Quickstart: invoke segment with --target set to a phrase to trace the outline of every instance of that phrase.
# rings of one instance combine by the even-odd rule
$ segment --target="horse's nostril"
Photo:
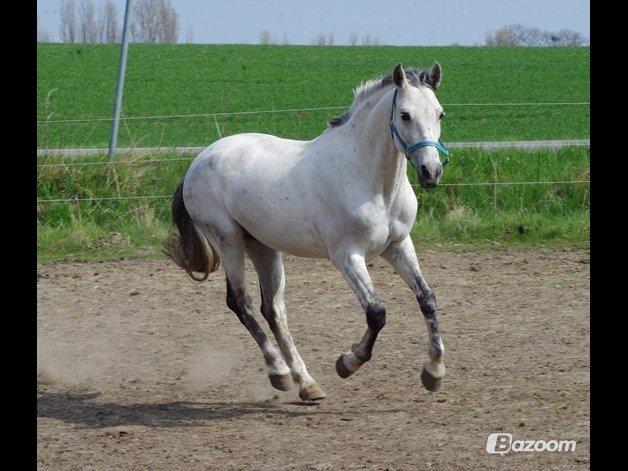
[[[430,177],[430,173],[426,166],[425,165],[421,165],[420,168],[420,170],[422,178],[427,179],[431,178]]]

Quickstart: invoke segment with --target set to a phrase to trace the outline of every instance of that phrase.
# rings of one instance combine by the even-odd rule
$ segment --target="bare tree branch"
[[[335,41],[334,33],[333,31],[331,32],[326,34],[320,33],[311,41],[311,44],[316,45],[323,46],[327,45],[329,46],[333,46]]]
[[[259,44],[267,45],[269,44],[273,44],[274,42],[272,35],[268,29],[262,29],[259,34]]]
[[[115,6],[111,0],[107,0],[104,6],[101,28],[102,33],[101,40],[106,43],[116,43],[120,41],[121,37],[121,32],[119,28],[118,12]]]
[[[37,42],[40,43],[44,43],[51,42],[51,38],[49,33],[46,28],[41,25],[39,21],[39,14],[37,17]]]
[[[174,44],[178,42],[179,24],[178,14],[171,5],[169,0],[161,0],[159,7],[160,40],[158,42]]]
[[[378,36],[371,36],[369,32],[363,37],[362,44],[362,45],[369,46],[377,46],[381,44],[381,42]]]
[[[170,0],[139,0],[135,2],[133,9],[133,21],[131,27],[131,34],[134,42],[145,43],[175,43],[178,41],[179,29],[179,16],[172,6]]]
[[[60,28],[59,32],[61,41],[65,43],[72,43],[76,42],[77,38],[76,6],[74,0],[61,0],[60,13],[59,11],[60,21]]]
[[[98,26],[96,21],[94,4],[93,4],[92,0],[81,0],[79,7],[79,13],[78,42],[85,43],[97,43],[99,40],[99,33]]]
[[[191,25],[189,25],[186,31],[185,40],[185,42],[189,44],[194,42],[194,35],[193,26]]]

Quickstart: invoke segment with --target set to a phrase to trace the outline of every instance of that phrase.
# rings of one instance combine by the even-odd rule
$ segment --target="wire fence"
[[[300,108],[265,110],[255,110],[224,112],[137,116],[121,117],[122,121],[130,121],[180,119],[207,117],[218,117],[248,115],[256,115],[286,113],[335,110],[347,109],[349,106],[321,106],[323,107]],[[72,162],[61,162],[37,164],[37,168],[69,167],[104,165],[135,165],[190,161],[194,156],[175,158],[159,158],[128,160],[107,160]],[[440,187],[466,187],[532,185],[562,185],[589,184],[590,180],[562,180],[558,181],[486,181],[472,182],[442,183]],[[54,203],[72,203],[129,200],[149,200],[170,199],[171,195],[121,195],[108,197],[60,198],[38,199],[37,204]],[[520,106],[524,107],[535,106],[589,106],[591,102],[509,102],[461,103],[444,103],[443,106],[452,107],[513,107]],[[50,119],[51,115],[47,118],[38,120],[36,124],[74,124],[96,122],[110,122],[113,118],[105,117],[66,119]],[[45,154],[46,150],[42,149],[37,151]],[[411,185],[415,188],[420,188],[420,185]],[[90,149],[75,149],[79,151],[84,151]],[[461,144],[474,144],[472,143],[457,143]],[[55,149],[60,151],[64,149]]]
[[[540,141],[506,141],[484,142],[448,142],[447,146],[451,149],[470,148],[494,149],[499,148],[513,148],[531,150],[546,148],[577,147],[590,145],[589,139],[568,139],[564,140]],[[47,163],[37,164],[38,168],[53,167],[68,167],[102,165],[137,165],[154,163],[188,161],[196,156],[174,158],[160,158],[125,160],[112,159],[91,161]],[[137,156],[149,154],[175,153],[180,154],[197,154],[207,147],[170,147],[140,148],[118,148],[118,154],[129,154]],[[38,149],[37,157],[47,158],[56,157],[69,157],[73,158],[93,156],[101,156],[107,154],[107,149]]]
[[[268,114],[334,110],[347,109],[351,105],[345,106],[329,106],[305,108],[278,109],[272,110],[256,110],[225,112],[196,113],[169,115],[121,116],[121,120],[129,121],[138,120],[181,119],[190,118],[235,116],[244,115]],[[486,106],[493,107],[516,106],[589,106],[591,102],[486,102],[482,103],[443,103],[442,106],[453,107],[479,107]],[[60,119],[56,120],[44,118],[38,118],[37,124],[64,124],[94,122],[105,122],[112,121],[113,117],[96,117],[93,118]]]
[[[73,162],[55,163],[37,164],[37,168],[64,167],[84,166],[101,165],[135,165],[155,163],[189,161],[196,158],[192,156],[190,157],[179,158],[159,159],[126,160],[97,161],[91,162]]]
[[[322,116],[339,114],[350,106],[331,106],[322,106],[268,109],[229,110],[186,113],[152,113],[144,115],[121,117],[121,147],[128,149],[158,147],[196,146],[229,135],[253,131],[295,139],[310,139],[319,134],[326,123]],[[481,135],[484,141],[497,141],[507,135],[512,139],[570,139],[587,137],[589,101],[536,101],[451,102],[442,104],[450,111],[449,118],[457,123],[452,134],[448,134],[448,141],[469,140]],[[105,147],[109,139],[110,116],[82,116],[66,117],[51,112],[37,119],[38,156],[50,152],[62,155],[64,150],[72,150],[72,156],[82,155],[91,148]]]
[[[439,184],[443,187],[496,186],[525,185],[546,185],[569,184],[589,184],[591,180],[565,180],[561,181],[523,181],[471,182],[449,183]],[[134,200],[145,199],[161,199],[172,198],[172,195],[135,195],[131,196],[94,197],[78,198],[66,198],[44,199],[38,199],[36,203],[57,203],[64,202],[73,203],[99,201]],[[410,185],[414,188],[421,188],[421,185]]]

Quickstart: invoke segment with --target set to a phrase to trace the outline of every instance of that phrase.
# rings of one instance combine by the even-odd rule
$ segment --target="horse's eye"
[[[441,119],[445,116],[445,113],[443,112],[441,112],[438,119],[440,120]]]
[[[409,113],[407,112],[401,112],[401,116],[402,120],[407,121],[411,121],[411,118]]]

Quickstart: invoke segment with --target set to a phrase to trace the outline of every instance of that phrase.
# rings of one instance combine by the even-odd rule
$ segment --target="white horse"
[[[443,110],[434,93],[441,81],[441,66],[436,62],[429,70],[405,69],[399,63],[390,75],[370,81],[356,89],[353,104],[343,115],[330,121],[328,129],[311,141],[290,140],[269,135],[248,133],[230,136],[216,141],[199,154],[190,166],[172,201],[173,221],[179,231],[165,242],[166,253],[195,280],[203,280],[223,262],[227,286],[227,304],[253,336],[262,350],[271,384],[277,389],[287,391],[296,383],[302,400],[320,400],[326,395],[308,372],[288,329],[283,295],[285,283],[283,261],[283,252],[302,257],[327,258],[338,268],[364,308],[368,328],[363,338],[337,360],[336,371],[343,378],[350,376],[369,360],[378,334],[385,324],[386,312],[374,290],[366,265],[369,260],[380,255],[390,263],[415,294],[428,327],[430,359],[425,362],[421,378],[424,386],[431,391],[439,390],[445,371],[442,359],[444,351],[438,328],[435,297],[422,275],[410,234],[417,212],[417,200],[407,177],[407,159],[414,165],[423,188],[435,187],[439,182],[443,168],[438,151],[448,152],[439,142]],[[245,291],[245,253],[249,255],[258,274],[262,298],[261,313],[268,323],[279,346],[277,350],[256,321],[250,298]],[[196,278],[192,272],[204,273],[204,277]]]

